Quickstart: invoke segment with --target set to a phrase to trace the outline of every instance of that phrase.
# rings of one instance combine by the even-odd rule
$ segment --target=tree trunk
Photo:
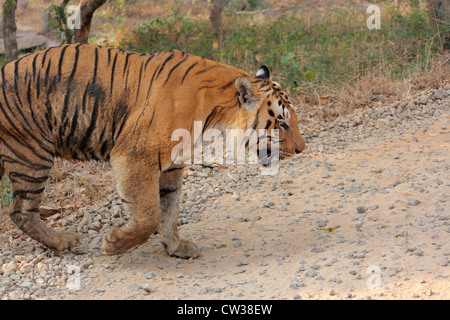
[[[64,21],[61,21],[62,25],[62,29],[64,30],[65,38],[65,43],[67,44],[71,44],[73,39],[73,31],[68,28],[67,27],[66,20],[62,20]],[[60,7],[61,7],[64,12],[65,12],[66,9],[65,9],[70,0],[62,0]]]
[[[428,6],[429,20],[430,24],[435,30],[439,30],[441,25],[443,26],[444,25],[449,23],[450,21],[449,17],[450,11],[449,13],[448,3],[446,6],[446,0],[428,0]]]
[[[429,19],[430,24],[436,32],[440,33],[442,37],[442,41],[444,49],[450,49],[450,16],[449,18],[450,12],[450,3],[446,0],[428,0],[427,5],[428,5]]]
[[[223,39],[222,18],[222,14],[223,10],[225,7],[229,2],[229,0],[215,0],[211,9],[209,19],[211,23],[212,27],[213,35],[213,49],[216,50],[220,48]]]
[[[91,26],[91,22],[93,17],[94,12],[108,0],[81,0],[79,5],[80,9],[81,21],[81,25],[80,29],[75,29],[75,42],[80,43],[87,43],[90,30]]]
[[[4,0],[3,5],[3,36],[6,59],[6,63],[16,60],[18,57],[18,49],[16,37],[16,29],[17,29],[15,21],[15,13],[17,5],[17,0]]]

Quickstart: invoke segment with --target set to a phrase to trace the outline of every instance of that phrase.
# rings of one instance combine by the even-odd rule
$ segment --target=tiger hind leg
[[[61,250],[68,249],[74,246],[80,241],[80,237],[76,233],[70,232],[59,232],[55,231],[46,225],[40,218],[39,209],[42,195],[50,170],[44,170],[32,171],[28,170],[19,173],[16,167],[16,171],[12,170],[8,170],[13,192],[13,206],[10,212],[10,216],[14,223],[25,233],[35,240],[40,242],[51,249]]]
[[[159,211],[158,186],[159,172],[150,166],[145,168],[134,165],[140,162],[145,163],[145,159],[151,159],[151,156],[142,155],[143,159],[127,156],[111,156],[111,163],[116,181],[117,190],[124,204],[126,212],[131,215],[131,219],[124,225],[119,227],[114,228],[103,238],[102,250],[104,254],[111,255],[120,254],[135,246],[139,245],[147,241],[151,234],[155,232],[159,223]]]
[[[159,232],[162,237],[162,242],[167,252],[170,256],[174,256],[185,259],[196,258],[200,255],[200,249],[191,241],[184,239],[180,239],[178,231],[178,222],[181,198],[181,189],[184,170],[181,168],[161,174],[159,185],[161,215],[160,219]]]

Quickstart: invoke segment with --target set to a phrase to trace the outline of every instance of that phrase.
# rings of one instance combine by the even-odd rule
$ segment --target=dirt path
[[[150,241],[129,254],[118,257],[99,257],[95,263],[103,266],[90,275],[91,282],[80,291],[68,297],[78,299],[178,299],[240,299],[337,299],[356,298],[409,299],[413,298],[436,299],[450,299],[450,273],[449,213],[447,205],[449,178],[447,168],[450,155],[450,136],[448,119],[442,119],[427,132],[419,135],[404,135],[390,141],[380,141],[375,138],[354,145],[341,154],[320,153],[309,157],[308,163],[318,165],[300,167],[301,173],[290,183],[291,195],[270,197],[275,206],[252,210],[252,203],[241,203],[239,210],[232,207],[238,202],[228,195],[218,199],[222,206],[230,208],[223,214],[213,210],[205,213],[200,222],[182,226],[181,231],[183,235],[196,241],[203,249],[203,256],[193,261],[183,261],[167,257],[157,241]],[[289,209],[274,208],[283,205]]]

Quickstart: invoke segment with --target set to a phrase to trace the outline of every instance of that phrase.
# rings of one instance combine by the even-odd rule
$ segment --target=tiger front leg
[[[123,253],[135,246],[146,242],[151,234],[155,232],[159,223],[159,197],[158,193],[159,189],[159,169],[153,170],[153,166],[145,167],[137,165],[139,164],[145,164],[147,161],[139,161],[135,158],[124,157],[118,158],[116,157],[111,159],[111,164],[115,175],[117,190],[123,201],[126,212],[131,215],[130,221],[126,224],[120,227],[112,229],[103,239],[102,250],[104,254],[113,255]]]
[[[163,237],[162,242],[168,254],[177,257],[186,259],[199,257],[200,251],[194,243],[188,240],[180,239],[178,232],[178,223],[181,195],[181,189],[184,170],[180,168],[172,171],[161,174],[160,181],[160,187],[159,192],[160,198],[161,214],[159,232]]]

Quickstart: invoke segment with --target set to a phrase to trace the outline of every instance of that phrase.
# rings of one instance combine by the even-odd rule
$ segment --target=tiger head
[[[291,102],[278,83],[272,80],[269,68],[263,65],[256,74],[255,78],[241,77],[237,78],[235,84],[239,97],[240,104],[244,106],[247,119],[247,125],[249,129],[266,129],[269,135],[272,129],[278,129],[279,137],[279,155],[280,159],[288,158],[300,153],[305,149],[305,143],[299,129],[297,115]],[[268,149],[266,154],[270,155],[270,137],[269,138]],[[260,151],[259,145],[257,150]]]

